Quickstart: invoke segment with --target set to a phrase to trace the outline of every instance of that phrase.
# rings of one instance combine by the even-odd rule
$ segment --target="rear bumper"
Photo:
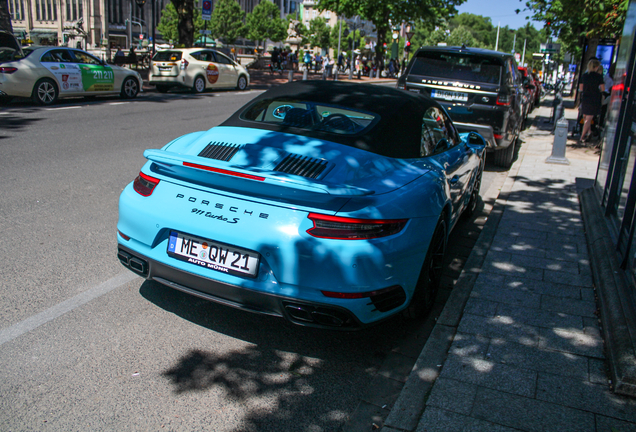
[[[155,281],[174,289],[214,302],[250,312],[283,318],[295,324],[326,329],[334,329],[347,331],[360,329],[381,322],[382,320],[367,324],[360,322],[350,310],[339,306],[291,298],[253,290],[207,278],[184,271],[167,265],[139,254],[131,249],[119,244],[117,257],[126,268],[147,279]],[[395,295],[400,296],[405,291],[400,287],[395,287]],[[371,299],[372,302],[386,301],[386,293],[383,298]]]
[[[158,85],[177,86],[186,87],[190,86],[186,82],[186,77],[181,75],[175,76],[164,76],[149,74],[149,85]]]

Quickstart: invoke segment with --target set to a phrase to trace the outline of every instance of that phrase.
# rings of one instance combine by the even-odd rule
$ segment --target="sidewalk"
[[[433,331],[382,428],[384,432],[404,431],[433,432],[477,431],[500,432],[525,431],[580,431],[617,432],[636,431],[636,401],[611,392],[597,310],[578,192],[592,185],[598,162],[596,150],[568,145],[566,155],[571,165],[546,164],[545,160],[551,154],[553,138],[549,125],[541,119],[550,117],[550,107],[540,107],[533,112],[534,124],[522,134],[522,144],[490,217]],[[576,117],[576,111],[566,110],[568,120]]]

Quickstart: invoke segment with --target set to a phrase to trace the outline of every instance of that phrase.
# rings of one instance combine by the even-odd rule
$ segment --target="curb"
[[[593,281],[597,293],[601,324],[605,345],[605,351],[615,392],[619,394],[636,397],[636,335],[632,336],[630,329],[636,329],[636,315],[629,291],[629,285],[621,268],[608,226],[602,212],[600,203],[593,187],[580,192],[579,197],[581,212],[584,223]]]
[[[509,172],[498,195],[485,225],[442,311],[399,396],[385,421],[382,432],[406,431],[415,431],[426,406],[426,402],[431,390],[442,370],[452,344],[465,307],[497,231],[499,223],[501,219],[527,147],[522,146],[519,150],[518,157]]]

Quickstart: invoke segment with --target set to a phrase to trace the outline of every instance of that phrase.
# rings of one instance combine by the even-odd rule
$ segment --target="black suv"
[[[494,151],[494,161],[497,166],[510,167],[514,155],[517,138],[522,128],[523,120],[522,98],[520,92],[522,84],[520,75],[513,55],[495,51],[475,48],[437,46],[439,47],[422,47],[417,51],[397,83],[399,89],[423,93],[435,99],[446,108],[456,127],[461,131],[477,131],[488,141],[488,151]]]

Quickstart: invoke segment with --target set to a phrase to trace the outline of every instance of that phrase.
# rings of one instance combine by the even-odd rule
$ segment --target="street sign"
[[[410,31],[409,32],[405,32],[405,35],[408,41],[409,39],[409,42],[412,38],[414,34],[414,32]]]
[[[211,35],[211,30],[199,30],[199,33],[203,35]]]
[[[212,1],[210,0],[204,0],[202,4],[202,19],[207,21],[211,19],[212,7]]]
[[[543,53],[559,53],[561,48],[561,44],[553,43],[541,43],[540,46],[540,52]]]

